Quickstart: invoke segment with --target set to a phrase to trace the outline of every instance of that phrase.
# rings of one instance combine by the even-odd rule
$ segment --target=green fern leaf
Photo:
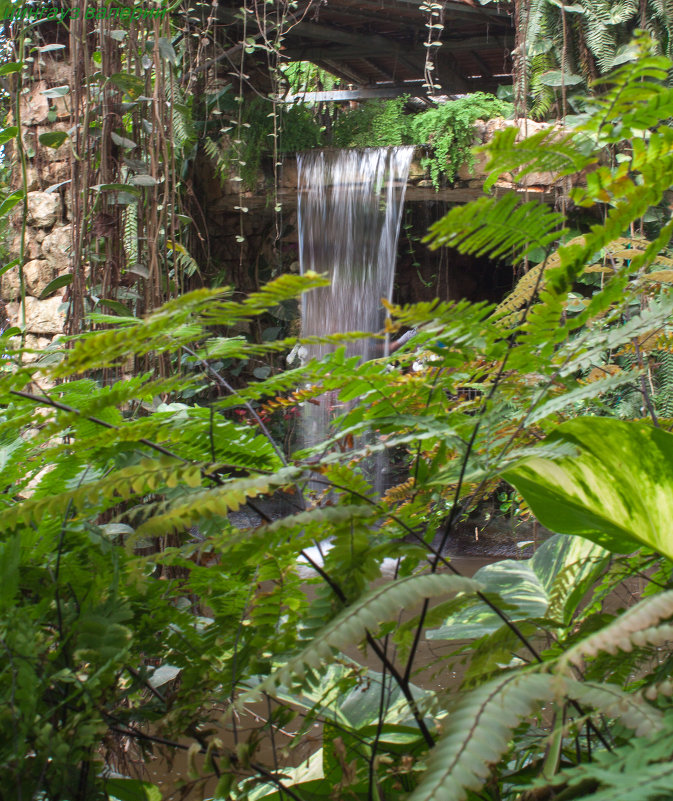
[[[553,695],[551,675],[528,672],[509,676],[492,681],[471,692],[460,701],[449,717],[449,731],[435,746],[430,755],[426,771],[418,786],[410,796],[408,801],[464,801],[470,791],[478,791],[490,774],[492,764],[496,763],[508,749],[512,732],[522,718],[531,713],[540,699]]]
[[[546,249],[563,234],[563,216],[550,210],[545,206],[532,201],[521,204],[516,193],[509,193],[498,199],[482,197],[468,205],[455,207],[443,218],[431,226],[429,233],[423,241],[430,243],[432,250],[442,246],[454,247],[463,253],[479,256],[487,256],[495,259],[506,255],[514,263],[518,263],[532,250],[540,247]]]
[[[584,639],[564,653],[559,663],[562,670],[569,665],[580,665],[585,658],[594,656],[601,652],[614,654],[618,651],[630,651],[635,647],[642,647],[649,644],[658,646],[671,638],[673,627],[669,625],[657,626],[660,621],[670,618],[673,614],[673,591],[668,591],[645,599],[629,609],[609,625]]]
[[[574,132],[566,134],[553,127],[538,132],[519,142],[515,141],[519,131],[515,126],[497,132],[491,142],[480,150],[487,153],[489,158],[486,168],[489,175],[484,184],[484,190],[488,191],[503,173],[516,172],[516,181],[533,172],[552,172],[557,180],[564,176],[576,174],[596,162],[597,156],[582,154],[578,147],[584,140]]]
[[[617,719],[624,725],[635,732],[636,736],[643,736],[662,729],[664,717],[662,713],[638,694],[625,691],[616,685],[574,681],[568,679],[560,686],[565,694],[584,705],[590,706],[609,718]]]
[[[311,644],[298,655],[289,659],[283,666],[260,684],[255,693],[272,690],[279,685],[291,686],[294,677],[303,677],[309,668],[314,668],[333,657],[333,649],[342,649],[361,640],[368,630],[373,631],[384,621],[395,618],[401,608],[408,608],[424,599],[453,592],[478,592],[482,586],[474,580],[446,573],[409,576],[387,584],[374,590],[344,610],[313,638]]]

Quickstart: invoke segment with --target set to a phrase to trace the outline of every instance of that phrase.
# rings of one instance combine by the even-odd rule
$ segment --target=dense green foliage
[[[335,122],[333,140],[336,147],[379,147],[398,146],[411,143],[410,128],[412,117],[403,110],[409,97],[404,96],[390,100],[371,100],[360,104],[355,108],[341,113]]]
[[[440,178],[444,177],[449,181],[453,180],[459,167],[465,162],[470,167],[473,163],[471,151],[474,139],[474,122],[479,119],[487,120],[499,117],[509,117],[512,113],[512,104],[480,91],[456,100],[439,105],[415,117],[411,125],[413,141],[419,145],[426,144],[431,147],[431,153],[423,161],[424,166],[429,168],[434,185],[438,187]]]
[[[487,93],[478,92],[458,99],[439,104],[422,112],[410,113],[406,107],[409,97],[403,96],[390,100],[373,100],[360,103],[354,109],[340,109],[334,112],[331,136],[327,135],[308,106],[297,104],[279,112],[278,153],[285,154],[322,146],[351,147],[391,147],[403,145],[416,145],[425,149],[422,165],[427,169],[436,188],[442,178],[452,182],[458,169],[463,163],[471,165],[475,120],[512,115],[512,105]],[[241,165],[237,172],[246,188],[253,189],[260,177],[264,159],[270,160],[272,149],[271,139],[274,134],[274,121],[270,102],[263,100],[252,100],[242,111],[240,124],[224,139],[220,150],[210,143],[208,153],[218,162],[223,179],[229,177],[234,166]]]
[[[661,53],[673,59],[673,10],[669,0],[646,0],[640,3],[633,0],[580,0],[570,4],[551,2],[547,0],[533,0],[523,7],[519,18],[522,61],[523,68],[518,76],[520,94],[532,97],[532,116],[544,116],[556,101],[562,100],[556,111],[565,111],[566,100],[561,96],[585,89],[592,79],[637,56],[630,43],[635,29],[642,28],[651,35]]]
[[[71,801],[157,798],[158,789],[127,777],[153,752],[188,750],[188,766],[173,772],[185,790],[218,785],[205,793],[220,799],[438,799],[525,799],[561,786],[567,797],[609,797],[620,770],[631,799],[658,798],[666,778],[671,726],[671,540],[669,516],[673,435],[662,429],[645,376],[658,370],[647,337],[667,352],[672,300],[664,250],[673,231],[670,219],[650,241],[623,236],[673,186],[673,91],[665,85],[670,62],[653,55],[644,41],[640,59],[612,74],[587,123],[567,136],[516,143],[505,130],[490,149],[493,173],[550,169],[568,177],[591,170],[572,195],[576,203],[605,212],[586,234],[568,241],[563,215],[513,193],[456,208],[432,227],[429,240],[472,254],[511,257],[516,265],[541,248],[545,256],[498,309],[462,301],[390,308],[389,331],[415,326],[419,333],[392,357],[360,364],[340,347],[324,359],[234,391],[210,365],[225,358],[256,358],[290,348],[296,339],[257,343],[219,334],[324,283],[320,276],[283,276],[242,301],[233,300],[226,289],[194,291],[143,318],[97,318],[111,328],[78,338],[71,348],[26,365],[10,337],[1,339],[8,358],[0,378],[0,470],[2,517],[0,561],[0,786],[16,788],[16,797]],[[496,563],[465,580],[443,554],[461,517],[505,475],[558,532],[528,560]],[[333,431],[313,452],[282,453],[263,422],[274,409],[289,414],[306,402],[322,403],[328,391],[346,405]],[[458,658],[467,661],[461,688],[446,681],[432,691],[414,686],[419,640],[426,635],[452,645],[433,666],[448,675]],[[176,360],[170,378],[152,370],[106,387],[95,381],[102,370],[127,363],[131,356]],[[637,386],[650,421],[573,419],[584,412],[611,416],[610,393]],[[367,476],[367,461],[383,451],[404,454],[405,474],[379,498]],[[643,599],[627,612],[605,601],[630,576],[649,577]],[[575,281],[598,269],[603,281],[577,303]],[[170,402],[206,386],[214,390],[210,405]],[[617,143],[627,158],[613,167],[598,162],[605,148]],[[264,501],[281,492],[289,512],[274,520]],[[358,644],[379,665],[376,671],[357,663]],[[635,367],[616,363],[623,351],[636,354]],[[328,337],[335,346],[358,334]],[[615,460],[595,458],[600,446]]]
[[[476,120],[511,116],[512,105],[486,93],[477,92],[455,100],[439,104],[425,111],[411,115],[404,112],[405,97],[387,101],[370,101],[338,117],[334,127],[334,144],[340,147],[395,146],[409,144],[426,147],[428,151],[422,162],[424,167],[428,169],[434,185],[438,188],[440,179],[453,180],[458,169],[463,163],[472,164],[472,147],[474,139],[474,124]]]

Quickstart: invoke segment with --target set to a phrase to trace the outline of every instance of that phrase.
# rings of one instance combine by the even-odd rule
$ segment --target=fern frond
[[[181,484],[191,487],[201,486],[201,466],[197,464],[182,464],[174,459],[164,458],[159,460],[144,459],[138,464],[120,469],[108,476],[81,484],[55,495],[49,494],[44,497],[37,493],[20,504],[16,504],[3,515],[3,524],[10,526],[23,522],[30,524],[38,522],[45,516],[50,515],[61,516],[69,505],[76,510],[83,509],[101,511],[118,503],[120,499],[127,500]]]
[[[181,149],[193,142],[196,136],[192,120],[191,106],[186,104],[179,85],[175,79],[172,79],[166,83],[166,98],[169,102],[171,107],[171,126],[170,137],[175,147]]]
[[[673,294],[662,294],[645,309],[622,325],[617,325],[598,332],[594,332],[588,342],[589,346],[585,350],[580,343],[575,343],[574,347],[579,351],[561,370],[563,376],[573,375],[579,370],[584,370],[594,364],[600,363],[604,353],[609,350],[615,350],[628,343],[645,335],[651,337],[653,331],[659,330],[663,331],[673,312]]]
[[[526,427],[534,425],[546,418],[576,404],[580,404],[598,398],[601,394],[610,392],[622,386],[631,384],[638,379],[640,374],[637,370],[632,371],[626,370],[617,374],[604,377],[586,384],[580,385],[569,391],[562,391],[543,403],[538,408],[531,411],[526,420]],[[581,409],[575,408],[572,412],[581,413]]]
[[[246,503],[248,499],[273,492],[284,486],[292,485],[301,478],[303,472],[300,468],[288,467],[271,474],[230,480],[215,488],[195,492],[189,495],[181,496],[178,502],[162,504],[160,511],[139,525],[137,531],[139,537],[152,537],[187,529],[201,519],[224,517],[231,511],[236,511]]]
[[[200,272],[198,264],[185,247],[185,246],[178,242],[173,242],[167,239],[166,246],[172,253],[175,266],[180,268],[186,276],[191,276]]]
[[[575,132],[566,133],[554,127],[539,131],[520,142],[515,142],[519,131],[515,126],[497,131],[491,143],[477,150],[488,153],[489,159],[486,168],[489,176],[484,183],[484,190],[488,191],[503,173],[515,172],[517,182],[532,172],[550,172],[554,174],[555,180],[568,175],[574,175],[597,161],[597,157],[593,155],[587,156],[580,152],[577,145],[583,141]]]
[[[443,218],[432,225],[423,241],[429,243],[432,250],[442,246],[454,247],[462,253],[478,256],[487,256],[494,259],[506,256],[516,265],[534,248],[547,248],[563,234],[564,217],[533,201],[521,204],[516,193],[509,193],[498,199],[483,197],[465,206],[455,207]]]
[[[361,640],[368,630],[375,631],[382,622],[396,618],[401,608],[408,608],[427,598],[454,592],[468,593],[480,591],[482,585],[470,579],[446,573],[415,575],[405,577],[377,588],[344,610],[314,637],[309,646],[296,656],[292,657],[279,669],[261,683],[255,690],[256,694],[265,691],[271,692],[279,685],[291,686],[294,679],[303,677],[309,669],[314,668],[333,658],[333,649],[343,649]]]
[[[518,672],[492,681],[466,694],[449,716],[449,732],[436,745],[430,755],[427,769],[418,786],[410,796],[408,801],[464,801],[470,791],[477,792],[491,773],[491,764],[497,763],[510,746],[511,734],[522,718],[531,713],[542,699],[569,697],[595,708],[607,716],[618,719],[638,734],[662,729],[664,715],[641,698],[625,692],[615,686],[604,686],[579,682],[553,675],[533,672]]]
[[[131,203],[124,208],[123,215],[123,242],[127,269],[132,267],[137,264],[139,260],[138,237],[138,229],[137,204]]]
[[[640,695],[632,692],[628,692],[613,684],[601,684],[576,681],[565,679],[563,684],[558,685],[568,696],[584,705],[590,706],[609,718],[616,719],[640,736],[660,730],[663,726],[664,717],[661,711],[650,704]]]
[[[595,111],[588,122],[581,126],[581,130],[589,131],[600,135],[603,141],[617,141],[623,137],[629,137],[634,129],[642,130],[643,123],[649,128],[673,114],[671,103],[673,99],[666,85],[670,63],[664,57],[653,55],[653,44],[645,35],[636,39],[640,50],[638,58],[612,71],[609,75],[594,82],[594,86],[608,86],[606,90],[592,100],[590,105]],[[611,128],[619,118],[619,131]],[[643,118],[642,113],[646,113],[647,119]]]
[[[509,748],[511,734],[521,719],[532,712],[539,699],[552,696],[552,677],[546,674],[527,672],[494,680],[471,692],[459,702],[449,717],[449,731],[435,746],[430,755],[426,771],[417,787],[409,797],[409,801],[463,801],[470,791],[478,791],[490,774],[492,764],[497,762]]]
[[[570,665],[580,665],[586,657],[592,657],[603,651],[613,655],[618,651],[629,651],[636,647],[642,647],[648,644],[658,644],[672,638],[673,625],[657,626],[659,622],[673,616],[673,591],[668,591],[645,599],[629,609],[609,625],[579,642],[564,653],[559,662],[560,667],[563,671]]]

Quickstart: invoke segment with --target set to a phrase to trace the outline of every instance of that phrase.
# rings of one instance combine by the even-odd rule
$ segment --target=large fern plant
[[[641,28],[648,32],[657,43],[659,52],[673,58],[673,8],[669,0],[648,0],[644,3],[633,0],[581,0],[575,3],[556,2],[552,0],[531,0],[522,4],[519,13],[519,48],[521,56],[521,69],[517,78],[520,90],[528,89],[532,98],[532,112],[534,116],[544,116],[562,93],[576,92],[578,87],[589,83],[618,65],[636,57],[636,52],[631,45],[631,39],[636,29]]]

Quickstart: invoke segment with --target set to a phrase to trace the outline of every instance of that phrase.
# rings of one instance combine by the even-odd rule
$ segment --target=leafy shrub
[[[498,116],[510,116],[513,108],[511,104],[484,92],[477,92],[453,101],[442,103],[426,111],[415,114],[407,114],[404,109],[407,98],[403,97],[387,101],[369,101],[339,116],[334,127],[334,144],[340,147],[377,147],[410,144],[429,147],[431,153],[423,158],[422,164],[429,169],[433,183],[437,189],[442,178],[452,181],[460,165],[464,163],[471,165],[473,161],[471,150],[474,137],[474,122],[478,119],[491,119]]]
[[[552,169],[561,175],[588,175],[574,202],[603,210],[602,222],[568,242],[561,214],[513,193],[455,208],[431,228],[430,243],[494,257],[509,253],[517,265],[539,248],[546,255],[499,308],[462,301],[390,308],[389,330],[415,326],[419,333],[390,358],[361,363],[339,347],[358,334],[314,338],[337,347],[325,360],[232,391],[210,367],[215,359],[252,357],[289,348],[296,339],[254,343],[214,335],[325,283],[318,275],[283,276],[239,303],[222,290],[198,290],[146,317],[77,339],[57,363],[9,364],[0,376],[2,523],[0,555],[0,628],[6,657],[0,664],[0,781],[28,798],[156,797],[158,791],[127,778],[105,778],[103,762],[128,775],[130,752],[147,758],[150,748],[189,749],[183,787],[217,780],[217,799],[330,798],[461,801],[473,794],[507,801],[566,785],[572,797],[615,794],[611,770],[628,772],[630,798],[657,799],[665,785],[673,708],[670,502],[673,491],[673,435],[649,421],[574,419],[605,393],[635,384],[647,398],[640,367],[588,381],[591,369],[670,323],[673,296],[664,279],[647,281],[673,231],[669,220],[654,239],[629,248],[622,234],[673,186],[673,93],[664,87],[670,62],[652,55],[644,42],[640,59],[614,73],[584,127],[565,136],[517,143],[505,130],[490,149],[493,173]],[[558,535],[546,542],[530,560],[501,562],[466,580],[443,554],[461,515],[505,475]],[[352,404],[313,451],[284,454],[270,438],[253,403],[270,410],[323,401],[326,394]],[[423,690],[413,684],[420,639],[430,627],[435,638],[470,643],[433,666],[448,674],[457,656],[468,661],[462,688]],[[162,377],[151,372],[102,388],[80,375],[150,354],[154,360],[169,351],[194,360],[204,374]],[[366,459],[391,448],[405,451],[409,476],[378,497],[362,469]],[[650,579],[643,599],[626,613],[603,603],[631,574]],[[610,264],[603,281],[578,312],[570,292],[578,275]],[[209,408],[157,401],[210,382],[221,392]],[[628,167],[599,164],[601,150],[623,136],[633,143]],[[311,749],[309,764],[286,766],[286,749],[301,743]],[[263,503],[282,490],[288,513],[275,520]],[[370,671],[353,657],[361,644],[381,667]],[[260,717],[242,728],[239,715],[254,701]],[[233,741],[214,727],[224,713]],[[392,576],[382,574],[386,558],[396,563]],[[231,419],[243,408],[254,424]],[[661,735],[661,748],[653,749],[647,734]],[[16,356],[5,337],[2,350]]]
[[[411,144],[410,116],[403,110],[408,96],[403,96],[390,100],[374,100],[365,102],[348,111],[343,111],[338,115],[334,125],[333,142],[335,146],[344,148],[351,147],[390,147]]]
[[[474,138],[474,124],[477,119],[491,119],[499,116],[510,117],[513,110],[512,105],[487,93],[477,92],[450,102],[444,103],[414,117],[412,124],[413,143],[431,145],[433,155],[425,157],[423,161],[424,166],[429,168],[433,183],[437,187],[442,176],[451,182],[461,164],[473,165],[473,158],[471,150]]]

